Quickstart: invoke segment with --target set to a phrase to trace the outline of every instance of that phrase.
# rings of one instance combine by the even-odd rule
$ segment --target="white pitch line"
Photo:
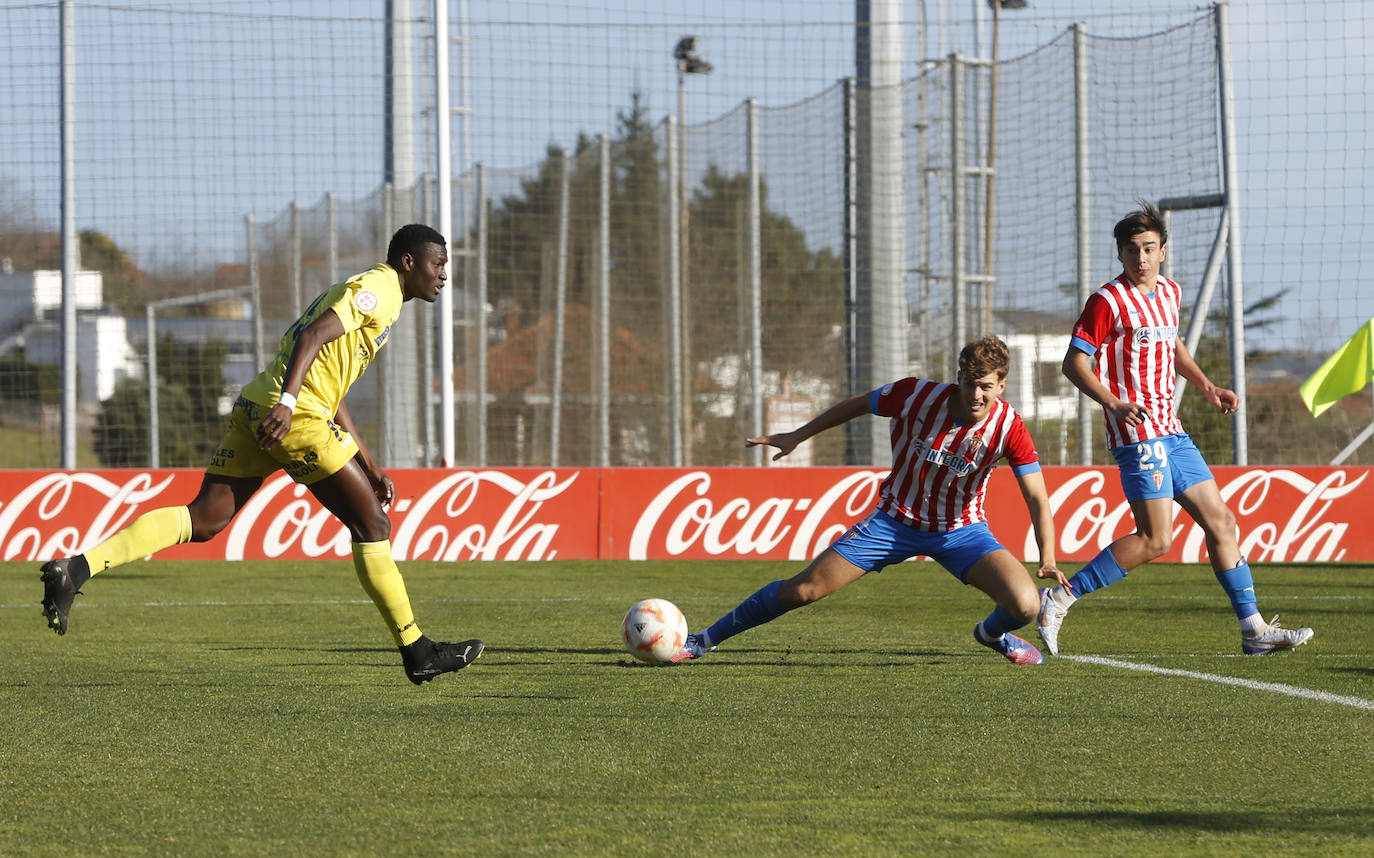
[[[1284,684],[1261,682],[1247,679],[1175,669],[1094,656],[1084,656],[1066,655],[1059,658],[1080,662],[1173,676],[1177,676],[1283,694],[1291,696],[1344,705],[1367,710],[1374,710],[1374,701],[1356,697],[1338,695]]]

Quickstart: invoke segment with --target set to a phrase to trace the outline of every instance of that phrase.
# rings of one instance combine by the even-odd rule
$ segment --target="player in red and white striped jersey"
[[[1018,473],[1028,468],[1038,471],[1038,454],[1027,429],[1013,408],[998,397],[986,405],[986,415],[975,422],[961,423],[955,412],[960,385],[907,377],[871,393],[868,397],[871,413],[891,418],[892,469],[882,485],[878,510],[909,526],[926,531],[947,531],[985,520],[983,500],[987,481],[996,464],[1004,457]]]
[[[1174,412],[1175,374],[1195,385],[1221,413],[1233,413],[1241,403],[1233,391],[1215,386],[1178,338],[1180,287],[1159,274],[1166,252],[1167,232],[1157,209],[1145,202],[1115,225],[1114,233],[1123,272],[1090,296],[1074,329],[1062,370],[1073,384],[1103,407],[1108,445],[1118,463],[1124,492],[1134,515],[1137,531],[1112,542],[1064,585],[1044,590],[1037,620],[1039,634],[1052,654],[1058,654],[1058,636],[1065,613],[1078,598],[1123,579],[1127,572],[1164,554],[1171,548],[1174,500],[1203,528],[1211,564],[1239,619],[1244,654],[1261,654],[1295,648],[1314,636],[1310,628],[1284,630],[1275,619],[1265,624],[1257,607],[1252,574],[1238,546],[1235,518],[1221,496],[1211,472]]]
[[[697,658],[730,637],[828,595],[871,571],[920,555],[934,558],[959,580],[986,592],[998,605],[974,630],[975,640],[1018,664],[1039,664],[1044,659],[1035,647],[1010,632],[1030,622],[1039,607],[1039,594],[1025,567],[992,536],[985,519],[983,499],[990,470],[1002,459],[1010,461],[1031,517],[1040,556],[1038,576],[1068,583],[1056,567],[1054,525],[1038,456],[1030,435],[1014,409],[999,398],[1005,388],[1009,359],[1006,345],[994,336],[967,345],[959,355],[959,385],[910,377],[842,401],[796,431],[747,439],[746,444],[778,447],[777,460],[814,435],[867,413],[890,418],[893,465],[876,508],[796,576],[767,584],[707,629],[692,635],[674,661]]]

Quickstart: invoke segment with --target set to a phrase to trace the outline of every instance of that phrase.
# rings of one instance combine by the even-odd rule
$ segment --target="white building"
[[[76,274],[78,401],[84,404],[94,404],[111,397],[119,380],[142,373],[142,363],[129,341],[125,317],[104,311],[102,274],[98,271],[80,271]],[[41,270],[37,271],[0,271],[0,354],[22,345],[29,362],[39,365],[60,365],[62,352],[60,310],[62,303],[61,271]]]

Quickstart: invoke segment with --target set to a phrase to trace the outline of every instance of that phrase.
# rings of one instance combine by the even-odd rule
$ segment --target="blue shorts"
[[[919,530],[902,523],[877,509],[850,529],[830,547],[856,566],[867,571],[878,571],[887,566],[918,556],[928,556],[936,561],[963,583],[970,568],[983,557],[1004,547],[992,536],[986,522],[980,522],[951,530],[936,532]]]
[[[1177,497],[1194,485],[1214,478],[1201,454],[1187,434],[1180,433],[1163,436],[1146,441],[1113,448],[1111,452],[1117,461],[1123,490],[1127,501],[1133,501]]]

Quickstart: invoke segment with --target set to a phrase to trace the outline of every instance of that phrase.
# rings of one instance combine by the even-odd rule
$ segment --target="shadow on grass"
[[[1349,673],[1367,677],[1374,677],[1374,668],[1354,667],[1334,667],[1327,670],[1338,673]]]
[[[1143,832],[1171,829],[1211,832],[1259,832],[1270,831],[1290,834],[1295,831],[1341,833],[1366,836],[1374,833],[1374,807],[1308,807],[1242,811],[1230,810],[1210,812],[1187,810],[1164,810],[1136,811],[1119,809],[1097,810],[1047,810],[991,815],[991,818],[1014,822],[1041,824],[1081,822],[1127,829],[1137,829]],[[980,814],[979,819],[990,816]]]

